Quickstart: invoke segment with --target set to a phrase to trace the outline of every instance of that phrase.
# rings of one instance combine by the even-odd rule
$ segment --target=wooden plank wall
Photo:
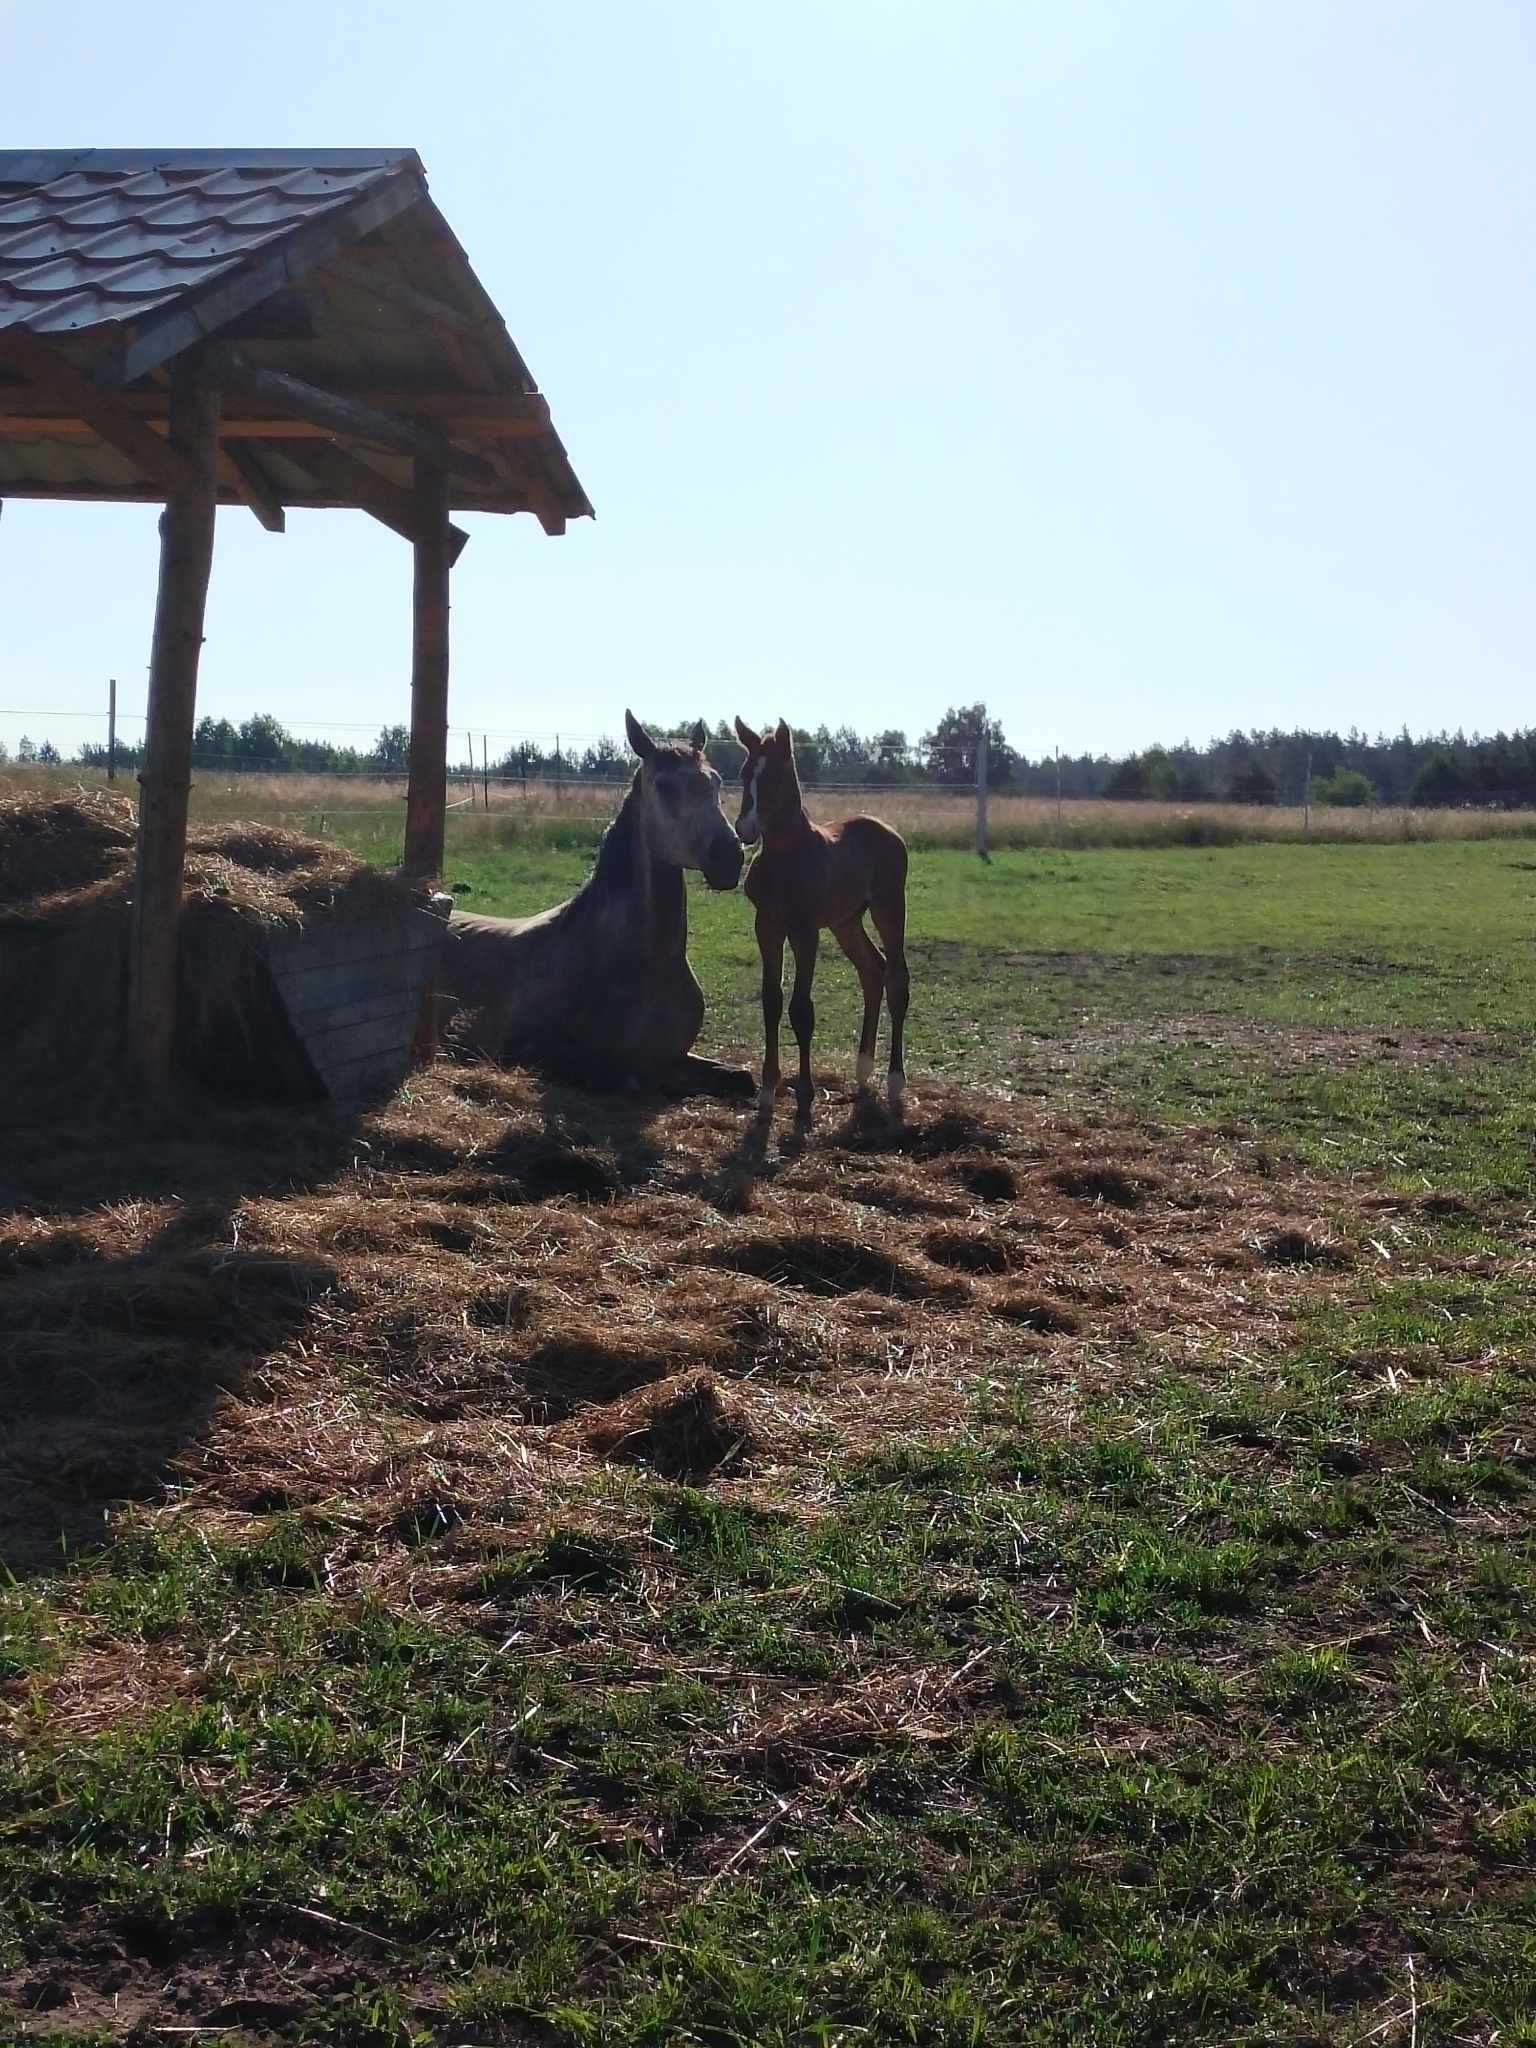
[[[342,1107],[397,1086],[408,1069],[422,1003],[431,984],[446,930],[442,919],[414,909],[402,917],[328,929],[315,927],[294,938],[274,942],[269,950],[270,971],[296,1033],[331,1099]]]

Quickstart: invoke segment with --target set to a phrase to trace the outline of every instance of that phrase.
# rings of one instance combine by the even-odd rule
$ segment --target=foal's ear
[[[760,735],[753,731],[738,715],[734,720],[734,728],[739,741],[751,754],[761,750],[762,742]]]
[[[631,712],[626,708],[625,717],[626,734],[632,751],[643,761],[651,760],[655,752],[655,744]]]
[[[690,742],[693,752],[703,754],[708,738],[708,730],[704,721],[700,718],[695,724],[690,734]]]
[[[786,751],[793,752],[793,740],[791,730],[786,721],[781,718],[778,722],[776,729],[775,736],[778,742]]]

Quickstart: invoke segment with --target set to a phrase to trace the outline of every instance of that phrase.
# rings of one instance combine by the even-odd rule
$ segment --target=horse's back
[[[835,847],[904,877],[907,869],[907,849],[903,837],[883,821],[873,816],[859,815],[824,829]]]

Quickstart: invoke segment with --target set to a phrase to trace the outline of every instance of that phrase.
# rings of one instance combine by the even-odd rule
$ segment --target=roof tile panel
[[[38,332],[82,331],[92,326],[141,318],[190,286],[204,283],[346,202],[409,162],[407,153],[361,152],[353,164],[253,152],[253,162],[231,161],[239,153],[209,152],[207,162],[144,163],[138,152],[61,153],[57,156],[0,152],[0,325],[20,321]],[[21,181],[49,170],[55,174],[29,186]]]

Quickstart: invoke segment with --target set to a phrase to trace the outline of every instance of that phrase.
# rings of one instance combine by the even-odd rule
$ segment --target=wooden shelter
[[[412,544],[414,563],[411,750],[404,867],[423,879],[441,870],[446,796],[450,570],[468,536],[451,522],[452,511],[531,512],[550,535],[593,511],[552,426],[548,407],[460,245],[430,198],[421,161],[410,150],[0,150],[0,497],[164,503],[141,790],[130,980],[130,1043],[147,1081],[164,1079],[173,1061],[177,965],[197,678],[217,505],[241,505],[277,534],[289,505],[366,511]]]

